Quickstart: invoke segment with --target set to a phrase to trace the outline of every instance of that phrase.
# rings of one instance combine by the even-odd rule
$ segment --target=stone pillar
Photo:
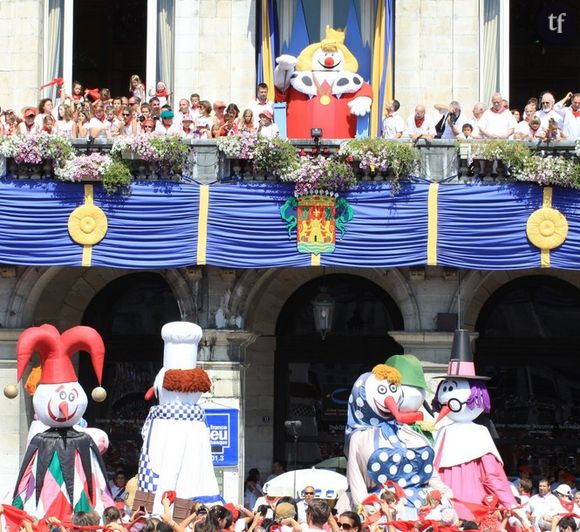
[[[26,402],[25,393],[21,385],[18,385],[19,393],[18,397],[14,399],[7,399],[2,392],[5,386],[11,384],[16,384],[16,375],[15,344],[22,331],[15,329],[0,329],[0,408],[2,423],[2,430],[0,434],[0,495],[11,493],[14,489],[22,457],[25,450],[28,427],[28,418],[26,414]]]
[[[246,348],[255,341],[256,335],[248,331],[234,330],[206,329],[199,347],[199,365],[207,371],[213,383],[212,392],[203,398],[201,403],[205,408],[222,407],[239,409],[239,429],[238,440],[239,450],[237,467],[223,468],[216,467],[220,477],[223,473],[223,488],[222,495],[226,501],[236,501],[241,505],[243,501],[244,463],[245,456],[244,443],[246,439],[245,424]]]

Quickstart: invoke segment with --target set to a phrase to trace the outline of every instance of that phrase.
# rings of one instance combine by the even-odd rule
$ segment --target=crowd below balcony
[[[61,135],[73,139],[101,139],[110,141],[117,137],[155,134],[190,139],[209,139],[234,135],[247,131],[266,137],[277,137],[280,133],[278,125],[274,123],[273,101],[268,100],[268,86],[262,83],[257,86],[256,97],[245,105],[242,113],[235,103],[226,104],[221,100],[210,102],[196,93],[178,100],[176,110],[171,104],[172,94],[163,82],[157,83],[156,91],[147,94],[139,75],[132,75],[129,82],[128,95],[112,96],[109,89],[85,89],[80,82],[74,82],[70,95],[61,89],[56,105],[51,98],[43,98],[36,107],[28,106],[18,112],[9,108],[0,114],[0,136],[20,135],[25,136],[44,132]],[[430,115],[423,104],[416,105],[414,113],[405,120],[399,113],[400,103],[397,99],[386,103],[382,123],[382,137],[388,139],[428,140],[438,138],[450,140],[503,139],[552,142],[565,139],[574,141],[580,139],[580,93],[569,92],[558,103],[550,92],[544,92],[539,99],[533,97],[528,100],[522,115],[518,109],[510,109],[509,102],[498,93],[493,94],[488,110],[481,101],[474,104],[471,113],[464,111],[458,101],[434,105],[435,116]]]

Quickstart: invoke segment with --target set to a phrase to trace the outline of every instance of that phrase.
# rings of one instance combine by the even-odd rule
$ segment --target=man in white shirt
[[[479,122],[479,127],[481,138],[496,139],[508,139],[514,132],[516,125],[516,120],[509,110],[503,106],[501,94],[495,92],[492,97],[490,109],[484,112]]]
[[[449,140],[454,139],[462,132],[463,125],[467,122],[467,119],[461,111],[461,107],[458,101],[451,101],[449,105],[435,104],[434,106],[442,115],[441,119],[436,126],[437,138],[445,139]]]
[[[435,128],[433,122],[430,117],[425,115],[425,107],[422,105],[416,105],[414,115],[408,118],[404,135],[407,136],[414,142],[421,138],[426,139],[433,139],[435,136]]]
[[[180,127],[173,123],[174,113],[170,110],[166,109],[161,112],[159,121],[157,121],[155,129],[155,133],[162,135],[171,136],[176,136],[180,134]]]
[[[554,495],[550,493],[550,485],[548,479],[541,479],[538,486],[538,494],[532,496],[525,507],[526,513],[536,532],[542,530],[541,525],[545,527],[545,523],[542,522],[543,516],[554,513],[559,505],[559,501]]]
[[[174,117],[174,122],[177,126],[181,125],[184,116],[190,116],[190,103],[188,99],[184,98],[179,100],[179,108]]]
[[[403,118],[397,114],[400,107],[400,102],[397,100],[393,100],[388,103],[385,109],[387,114],[383,121],[383,127],[382,136],[386,139],[397,139],[401,137],[405,129],[405,124]]]
[[[555,105],[555,98],[550,92],[546,92],[542,94],[540,101],[540,109],[536,112],[536,116],[540,117],[541,122],[541,126],[545,131],[548,127],[550,117],[555,120],[559,128],[562,128],[563,124],[562,116],[554,109]]]
[[[302,524],[307,522],[306,513],[309,504],[314,500],[315,494],[315,488],[312,486],[306,486],[302,492],[303,499],[297,502],[298,518],[298,522]]]
[[[560,101],[554,107],[555,111],[559,113],[563,120],[563,131],[569,140],[576,140],[580,139],[580,93],[567,92],[569,93]],[[565,103],[571,99],[571,103],[570,107],[565,107]]]
[[[273,115],[273,102],[267,99],[268,93],[268,85],[264,83],[260,83],[257,87],[256,92],[256,98],[250,102],[247,107],[248,109],[252,110],[254,119],[254,127],[258,127],[259,123],[259,117],[262,112],[266,110],[270,111]]]

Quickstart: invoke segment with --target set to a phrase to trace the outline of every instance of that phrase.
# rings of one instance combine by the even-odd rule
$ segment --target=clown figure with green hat
[[[419,411],[428,390],[420,363],[413,355],[399,355],[389,359],[386,364],[379,364],[371,371],[360,376],[355,383],[349,398],[345,448],[348,459],[347,475],[349,490],[338,504],[339,511],[347,510],[346,496],[351,507],[355,509],[372,493],[378,493],[395,483],[397,494],[404,499],[405,510],[402,519],[416,519],[429,489],[436,489],[446,496],[451,496],[451,492],[440,479],[433,466],[434,452],[430,441],[423,433],[412,428],[415,423],[423,419],[423,413]]]

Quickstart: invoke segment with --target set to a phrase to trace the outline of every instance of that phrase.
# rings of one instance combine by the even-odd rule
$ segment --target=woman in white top
[[[72,138],[73,130],[74,126],[73,115],[72,107],[62,104],[58,108],[58,118],[56,128],[57,133],[68,138]]]
[[[54,105],[52,99],[48,98],[44,98],[40,100],[38,107],[38,113],[35,118],[35,125],[38,130],[40,130],[43,128],[44,120],[45,116],[49,115],[53,115]]]
[[[86,139],[89,134],[89,128],[90,114],[88,105],[84,105],[79,111],[77,120],[73,128],[73,138],[82,138]]]

